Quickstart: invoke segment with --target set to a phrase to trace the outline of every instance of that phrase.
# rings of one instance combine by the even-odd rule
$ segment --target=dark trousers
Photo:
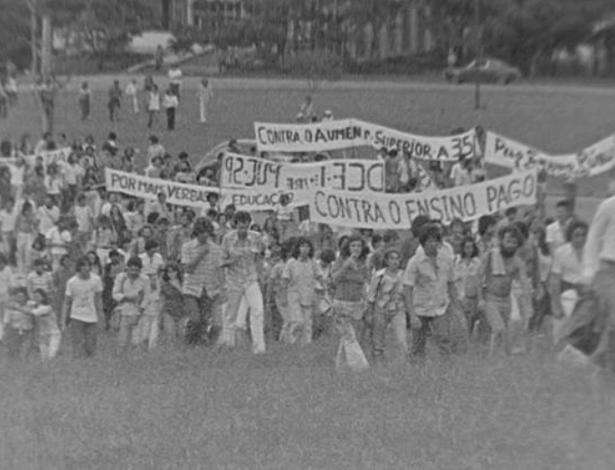
[[[98,327],[97,323],[91,323],[80,321],[81,320],[70,319],[71,340],[72,340],[73,355],[78,358],[91,356],[96,352],[97,338],[97,331]]]
[[[108,103],[110,121],[112,121],[116,120],[120,107],[120,102],[117,100],[113,100]]]
[[[5,326],[4,341],[8,349],[7,354],[10,359],[19,359],[24,353],[24,348],[28,348],[28,352],[32,347],[33,337],[33,330],[26,330],[24,331],[15,329],[9,325]]]
[[[175,128],[176,108],[172,107],[170,108],[166,108],[167,125],[167,129],[170,130],[174,130]]]
[[[441,352],[447,354],[464,351],[467,346],[467,328],[460,316],[450,308],[444,315],[436,317],[419,316],[421,323],[421,328],[413,330],[412,339],[412,354],[418,356],[424,356],[427,338],[431,337],[434,341]]]
[[[209,343],[210,339],[209,335],[211,326],[211,315],[213,304],[212,300],[204,293],[200,298],[192,295],[184,295],[184,307],[188,317],[188,323],[186,327],[186,335],[185,340],[187,344]]]

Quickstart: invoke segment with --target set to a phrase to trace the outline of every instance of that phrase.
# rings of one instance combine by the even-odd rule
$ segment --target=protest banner
[[[547,175],[571,180],[586,176],[594,176],[610,170],[615,166],[615,136],[610,136],[576,154],[550,155],[534,148],[488,131],[486,139],[485,162],[512,169],[514,171],[535,168],[545,171]]]
[[[282,124],[255,122],[254,126],[258,150],[262,152],[311,152],[328,151],[365,146],[390,149],[395,148],[407,152],[411,157],[423,160],[456,161],[463,157],[472,157],[475,153],[475,128],[462,134],[451,136],[421,136],[354,119],[343,119],[306,124]]]
[[[208,187],[197,185],[187,184],[156,178],[151,178],[133,173],[125,172],[108,168],[105,168],[105,176],[106,188],[108,192],[119,192],[130,196],[152,200],[157,198],[159,193],[164,193],[167,197],[167,203],[175,205],[200,208],[208,207],[207,196],[210,193],[219,193],[218,187]]]
[[[265,189],[298,192],[313,191],[317,189],[329,189],[354,191],[383,192],[383,166],[382,161],[362,159],[340,159],[309,163],[295,163],[277,162],[255,157],[246,156],[232,153],[227,153],[223,159],[221,171],[221,189],[230,188],[260,191]]]
[[[69,147],[65,147],[60,149],[49,151],[43,151],[36,154],[30,154],[23,157],[26,163],[30,167],[35,167],[37,158],[42,158],[43,164],[46,166],[52,163],[56,163],[61,165],[65,163],[73,150]],[[14,162],[14,158],[10,161]]]
[[[310,218],[312,222],[359,228],[378,229],[409,229],[414,218],[423,214],[431,219],[439,220],[444,224],[449,224],[453,219],[458,218],[464,221],[472,221],[484,215],[495,213],[513,206],[532,205],[536,203],[537,179],[537,170],[528,170],[469,186],[407,194],[374,194],[366,195],[347,192],[316,190],[310,202]]]

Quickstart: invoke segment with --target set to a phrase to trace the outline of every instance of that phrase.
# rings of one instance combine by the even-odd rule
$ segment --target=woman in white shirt
[[[558,332],[562,325],[562,319],[571,315],[579,295],[579,291],[583,281],[583,254],[589,225],[581,221],[574,221],[569,226],[566,234],[567,242],[555,250],[551,274],[550,283],[551,305],[554,318],[554,337],[559,337]]]

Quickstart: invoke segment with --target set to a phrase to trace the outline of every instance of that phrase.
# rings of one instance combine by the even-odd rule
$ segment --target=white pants
[[[152,349],[156,346],[159,334],[159,315],[142,314],[140,317],[137,325],[133,333],[133,339],[135,344],[141,344],[147,340],[149,350]]]
[[[47,333],[41,335],[39,339],[39,347],[41,355],[42,360],[46,360],[54,358],[57,354],[59,347],[61,339],[61,334],[59,330],[55,332]]]
[[[199,102],[200,122],[205,123],[207,120],[207,104],[208,104],[206,100],[200,99]]]
[[[132,103],[134,115],[139,113],[139,100],[136,94],[133,96],[132,97]]]
[[[32,245],[34,241],[34,234],[23,232],[17,232],[16,242],[17,268],[20,274],[26,275],[31,268],[32,260]]]
[[[247,326],[247,314],[249,309],[250,317],[250,332],[252,343],[253,352],[256,354],[265,352],[264,329],[264,310],[263,299],[259,284],[256,281],[246,286],[243,292],[229,292],[226,306],[223,317],[223,332],[225,321],[232,330],[241,329],[245,330]]]

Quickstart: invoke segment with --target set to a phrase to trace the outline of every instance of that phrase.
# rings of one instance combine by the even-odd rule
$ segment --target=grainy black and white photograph
[[[0,469],[240,469],[613,470],[615,462],[615,0],[0,0]]]

